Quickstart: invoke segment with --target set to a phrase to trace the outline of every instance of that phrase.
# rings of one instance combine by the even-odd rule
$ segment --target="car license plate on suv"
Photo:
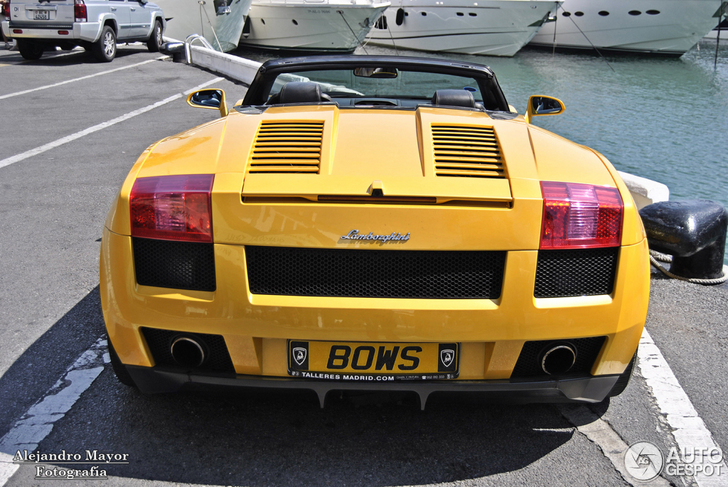
[[[288,371],[291,376],[304,378],[353,381],[378,381],[441,379],[453,379],[458,376],[459,356],[459,343],[397,343],[308,341],[288,340]]]
[[[50,20],[50,11],[48,10],[35,10],[33,14],[33,19],[36,20]]]

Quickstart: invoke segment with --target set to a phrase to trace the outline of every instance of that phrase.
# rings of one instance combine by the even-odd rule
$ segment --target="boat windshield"
[[[294,81],[313,81],[320,85],[321,92],[332,98],[346,98],[367,97],[409,99],[431,99],[437,90],[448,89],[466,90],[471,92],[476,102],[482,102],[483,98],[479,84],[474,78],[438,73],[415,71],[408,71],[390,68],[357,68],[344,70],[326,70],[306,71],[282,74],[277,77],[270,94],[271,97],[279,93],[284,84]]]

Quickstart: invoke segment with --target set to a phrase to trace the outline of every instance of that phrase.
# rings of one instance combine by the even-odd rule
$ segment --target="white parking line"
[[[0,485],[4,486],[20,466],[12,462],[13,456],[20,450],[27,450],[33,452],[38,449],[38,444],[52,431],[54,423],[60,419],[66,414],[104,369],[104,364],[109,362],[106,339],[102,336],[87,350],[79,356],[76,360],[67,370],[63,377],[54,384],[39,401],[34,404],[13,426],[7,434],[0,439]]]
[[[116,118],[88,128],[44,145],[2,160],[0,160],[0,168],[19,162],[73,141],[85,136],[104,129],[142,114],[181,98],[187,96],[187,94],[211,85],[225,79],[220,76],[214,79],[202,84],[182,93],[177,94],[155,103],[131,112]]]
[[[100,76],[113,73],[135,67],[154,62],[165,58],[166,56],[161,57],[126,66],[113,69],[81,77],[60,82],[35,88],[0,96],[0,100],[23,95],[34,92],[52,88]]]
[[[670,367],[645,328],[642,335],[638,352],[640,370],[647,384],[651,388],[659,410],[664,415],[671,428],[680,452],[704,452],[703,458],[686,463],[705,465],[721,466],[722,475],[706,475],[703,471],[695,475],[695,481],[700,487],[717,486],[725,486],[728,482],[728,471],[724,460],[718,464],[711,463],[710,452],[721,451],[719,447],[692,404],[689,398],[678,382]]]

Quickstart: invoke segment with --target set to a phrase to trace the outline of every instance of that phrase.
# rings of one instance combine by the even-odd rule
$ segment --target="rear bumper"
[[[428,397],[433,393],[482,393],[484,397],[497,399],[504,402],[557,403],[571,402],[598,403],[606,399],[618,380],[620,375],[615,375],[545,381],[510,381],[506,380],[490,381],[457,380],[445,381],[399,381],[386,383],[355,382],[297,379],[281,377],[260,377],[241,375],[208,375],[189,373],[154,367],[125,366],[138,388],[145,393],[169,393],[184,390],[198,390],[230,388],[279,389],[311,390],[317,394],[322,408],[329,391],[369,391],[392,392],[414,392],[419,396],[421,408],[424,409]]]
[[[56,25],[45,27],[30,26],[14,23],[11,25],[9,21],[4,21],[2,24],[3,31],[7,37],[18,39],[33,39],[41,41],[55,41],[59,42],[64,41],[79,42],[94,42],[100,37],[100,24],[96,22],[73,23],[68,25]],[[13,31],[19,29],[23,33],[14,33]],[[62,34],[59,32],[68,32],[68,34]]]

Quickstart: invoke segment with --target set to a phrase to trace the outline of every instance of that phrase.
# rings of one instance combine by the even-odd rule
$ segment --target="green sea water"
[[[509,103],[524,113],[528,97],[533,94],[550,95],[562,99],[567,110],[559,116],[535,118],[534,123],[569,139],[596,149],[607,157],[618,170],[664,183],[670,188],[670,200],[706,199],[716,201],[728,208],[728,38],[720,43],[715,67],[716,41],[705,40],[679,58],[632,56],[563,53],[525,48],[512,58],[458,55],[453,54],[441,55],[374,47],[358,48],[357,53],[438,57],[464,60],[489,65],[495,72]],[[267,54],[235,53],[263,61]],[[724,260],[728,264],[728,251]]]

